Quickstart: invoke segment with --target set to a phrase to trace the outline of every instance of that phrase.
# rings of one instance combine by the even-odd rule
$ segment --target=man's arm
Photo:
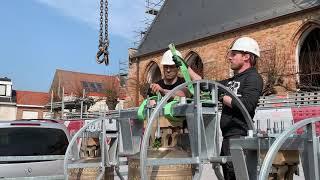
[[[190,68],[186,62],[181,57],[177,55],[174,55],[172,58],[172,59],[178,68],[182,66],[182,65],[186,67],[190,76],[190,77],[192,81],[196,80],[200,80],[202,79],[201,76],[200,76]]]
[[[231,102],[232,100],[233,99],[229,96],[225,95],[226,91],[220,88],[218,90],[218,100],[222,102],[225,105],[231,108],[232,108]],[[226,79],[224,80],[216,81],[219,83],[223,85],[223,86],[227,86],[227,84],[229,80],[230,79]]]
[[[161,92],[159,93],[163,96],[165,96],[170,90],[162,88],[159,84],[154,83],[152,84],[151,84],[150,88],[152,92],[156,94],[156,93]],[[184,97],[185,95],[186,94],[182,91],[180,90],[176,92],[175,95],[177,96]]]
[[[202,77],[195,72],[194,72],[192,68],[188,67],[188,71],[192,81],[199,80],[203,79],[202,78]]]

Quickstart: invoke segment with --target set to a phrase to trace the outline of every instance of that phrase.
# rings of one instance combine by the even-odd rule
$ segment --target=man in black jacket
[[[255,65],[257,60],[260,56],[260,52],[258,44],[254,39],[247,37],[241,37],[235,41],[230,50],[228,56],[234,76],[228,79],[221,81],[220,83],[230,88],[238,97],[247,109],[251,117],[253,118],[257,104],[263,88],[263,80],[256,70]],[[245,119],[233,99],[227,95],[222,95],[220,98],[223,104],[222,114],[220,121],[220,126],[223,136],[223,140],[221,150],[221,156],[230,156],[230,139],[238,138],[247,135],[248,127]],[[232,161],[222,165],[225,180],[234,180],[236,179],[232,163]]]
[[[226,80],[220,81],[220,83],[230,88],[230,90],[234,92],[244,105],[253,119],[256,107],[263,88],[263,82],[262,78],[258,73],[255,67],[257,59],[260,57],[260,50],[258,44],[254,39],[247,37],[241,37],[235,41],[229,51],[228,56],[234,76]],[[228,95],[223,95],[219,98],[223,104],[222,114],[220,121],[220,126],[223,136],[223,140],[221,150],[221,156],[230,156],[230,139],[238,138],[247,135],[248,127],[247,123],[238,106],[236,106],[236,102]],[[225,180],[234,180],[236,179],[232,163],[232,161],[222,165]],[[166,73],[166,68],[168,65],[174,68],[174,63],[171,57],[173,55],[167,52],[163,55],[168,58],[163,59],[161,64],[166,65],[164,68],[164,83],[168,78],[169,69]],[[155,85],[151,85],[152,92],[160,92],[164,94],[166,93],[167,89],[162,90],[159,82]],[[192,80],[198,80],[202,78],[191,70],[190,66],[188,69]]]

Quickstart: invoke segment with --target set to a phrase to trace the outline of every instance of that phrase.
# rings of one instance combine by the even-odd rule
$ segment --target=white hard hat
[[[172,60],[172,56],[173,56],[171,52],[171,50],[167,50],[163,55],[162,57],[161,64],[164,65],[175,65],[174,61]],[[181,53],[180,52],[176,50],[176,54],[181,57],[182,57]]]
[[[253,39],[249,37],[242,37],[238,39],[237,39],[232,46],[230,50],[240,51],[249,52],[259,57],[260,57],[260,51],[258,43]]]

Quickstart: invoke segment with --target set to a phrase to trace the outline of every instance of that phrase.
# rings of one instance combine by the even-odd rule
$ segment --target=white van
[[[54,120],[16,120],[14,121],[0,121],[0,179],[3,178],[35,177],[41,177],[45,178],[46,176],[63,177],[63,158],[69,143],[70,137],[66,128],[65,125]]]

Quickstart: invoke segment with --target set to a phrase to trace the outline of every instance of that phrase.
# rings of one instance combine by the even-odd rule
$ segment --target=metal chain
[[[108,30],[108,0],[100,0],[100,23],[99,36],[99,40],[98,51],[96,57],[96,62],[100,64],[104,62],[107,66],[109,63],[109,54],[108,49],[109,45]],[[103,20],[104,17],[104,22]],[[103,54],[103,58],[102,56]],[[104,26],[104,29],[103,28]],[[104,34],[103,32],[104,31]]]
[[[98,48],[102,46],[103,42],[103,10],[104,12],[103,5],[103,0],[100,0],[100,23],[99,38],[99,43]]]
[[[109,46],[108,29],[108,0],[105,0],[105,44],[107,51]]]

